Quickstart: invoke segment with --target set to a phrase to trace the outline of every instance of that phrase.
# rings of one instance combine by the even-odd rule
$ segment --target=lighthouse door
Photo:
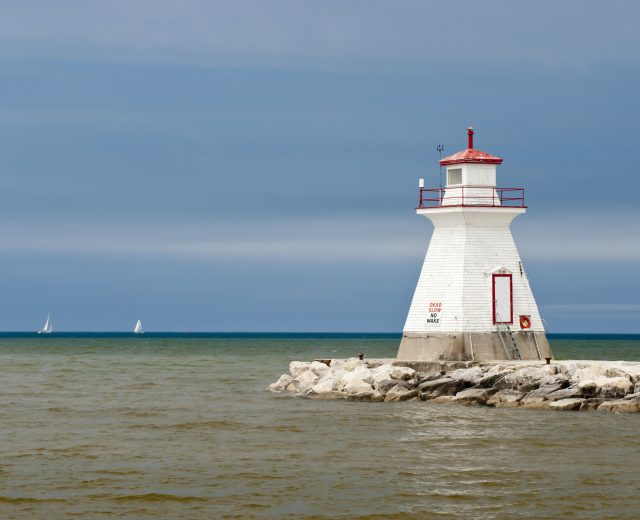
[[[504,323],[509,324],[513,323],[512,292],[512,274],[493,274],[492,279],[493,314],[493,323],[496,324]]]

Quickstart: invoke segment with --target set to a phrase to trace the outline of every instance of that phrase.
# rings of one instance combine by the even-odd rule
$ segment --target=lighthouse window
[[[447,184],[450,185],[458,185],[462,184],[462,171],[461,167],[456,169],[449,169],[447,173],[448,175],[448,180]]]

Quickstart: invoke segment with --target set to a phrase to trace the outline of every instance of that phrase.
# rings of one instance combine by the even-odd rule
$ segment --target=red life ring
[[[529,316],[525,315],[521,315],[520,318],[520,325],[521,329],[530,329],[531,327],[531,321]]]

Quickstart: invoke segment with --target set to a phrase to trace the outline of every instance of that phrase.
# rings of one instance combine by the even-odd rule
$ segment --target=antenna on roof
[[[438,146],[437,144],[436,150],[438,151],[440,160],[443,159],[442,158],[442,153],[444,149],[444,145],[439,144]],[[441,191],[442,189],[442,166],[440,165],[440,161],[439,162],[439,185]]]

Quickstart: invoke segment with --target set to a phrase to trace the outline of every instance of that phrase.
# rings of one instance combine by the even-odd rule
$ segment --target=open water
[[[279,396],[264,390],[285,371],[290,360],[352,356],[362,351],[371,357],[393,357],[399,343],[398,335],[151,335],[58,335],[44,337],[22,334],[0,335],[0,518],[117,518],[414,519],[447,518],[491,519],[536,518],[624,519],[640,517],[640,415],[478,408],[417,402],[375,403],[309,400]],[[640,360],[640,336],[552,336],[552,346],[558,358]]]

